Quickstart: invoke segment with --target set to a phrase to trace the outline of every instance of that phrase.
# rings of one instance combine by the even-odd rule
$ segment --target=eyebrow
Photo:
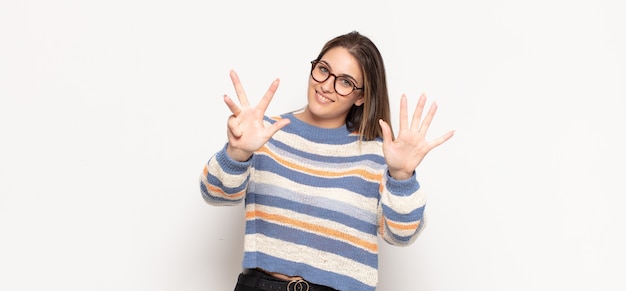
[[[355,78],[350,75],[346,74],[339,74],[338,77],[344,77],[350,79],[353,83],[354,81],[354,86],[357,86],[357,82],[358,83]],[[323,60],[320,60],[319,62],[324,64],[325,65],[330,69],[332,69],[332,66],[327,62]]]

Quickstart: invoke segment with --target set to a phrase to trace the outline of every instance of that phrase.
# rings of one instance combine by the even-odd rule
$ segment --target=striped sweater
[[[266,126],[279,118],[288,118],[291,122],[276,134],[246,162],[233,161],[226,153],[225,147],[209,159],[200,178],[200,188],[205,201],[212,205],[233,205],[245,201],[245,228],[243,268],[259,268],[292,276],[301,276],[310,282],[332,287],[339,290],[375,290],[378,280],[378,235],[392,245],[407,245],[414,241],[425,225],[424,217],[425,199],[415,175],[407,180],[395,180],[389,175],[382,151],[382,139],[359,142],[358,134],[350,133],[345,126],[334,129],[318,128],[305,123],[289,113],[273,119],[265,117]]]

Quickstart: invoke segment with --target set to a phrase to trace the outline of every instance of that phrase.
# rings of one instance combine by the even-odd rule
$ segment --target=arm
[[[426,201],[424,193],[420,190],[420,186],[414,175],[410,178],[405,180],[396,180],[387,173],[383,178],[381,190],[381,199],[379,205],[379,233],[384,240],[393,245],[405,246],[411,244],[419,235],[425,226],[425,219],[424,212]]]
[[[224,101],[232,113],[228,120],[227,134],[228,142],[224,148],[213,156],[204,167],[200,180],[200,186],[203,197],[209,204],[222,205],[235,204],[243,200],[247,186],[253,153],[266,143],[275,133],[289,123],[289,119],[283,119],[266,127],[263,120],[265,111],[278,87],[279,80],[274,81],[257,106],[250,106],[238,76],[235,72],[231,71],[230,76],[241,106],[236,105],[231,98],[225,95]]]
[[[202,173],[200,177],[200,185],[202,196],[207,203],[213,205],[232,205],[237,204],[244,199],[249,177],[251,161],[239,162],[232,159],[226,152],[227,144],[223,149],[216,153],[205,165]]]
[[[442,136],[432,141],[426,141],[425,136],[437,109],[436,103],[432,105],[422,122],[421,118],[427,97],[422,94],[419,99],[418,103],[410,124],[408,123],[407,102],[405,94],[401,97],[400,120],[400,130],[397,138],[393,139],[390,127],[385,121],[381,120],[380,124],[383,134],[383,152],[388,169],[381,183],[381,200],[379,208],[380,217],[379,232],[385,240],[392,244],[399,245],[406,245],[411,243],[419,234],[425,226],[424,208],[426,203],[425,197],[415,176],[415,170],[430,150],[442,144],[453,136],[454,132],[450,131]]]

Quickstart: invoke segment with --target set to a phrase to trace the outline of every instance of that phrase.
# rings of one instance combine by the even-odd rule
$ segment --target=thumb
[[[229,132],[236,138],[237,138],[241,137],[242,133],[238,123],[237,118],[233,115],[231,115],[228,119],[227,125],[228,129]]]
[[[290,120],[286,118],[283,118],[271,125],[268,129],[271,136],[272,136],[281,129],[290,123]]]
[[[379,125],[381,126],[383,137],[383,144],[387,144],[393,141],[393,137],[392,135],[390,126],[383,120],[381,119],[379,119]]]

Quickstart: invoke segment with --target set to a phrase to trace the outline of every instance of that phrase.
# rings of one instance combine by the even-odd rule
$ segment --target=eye
[[[329,69],[325,66],[321,64],[318,64],[317,66],[319,71],[322,73],[327,74],[329,73]]]
[[[341,86],[342,87],[348,88],[352,88],[355,87],[354,83],[350,80],[344,77],[340,77],[338,78],[337,79],[337,84]]]

